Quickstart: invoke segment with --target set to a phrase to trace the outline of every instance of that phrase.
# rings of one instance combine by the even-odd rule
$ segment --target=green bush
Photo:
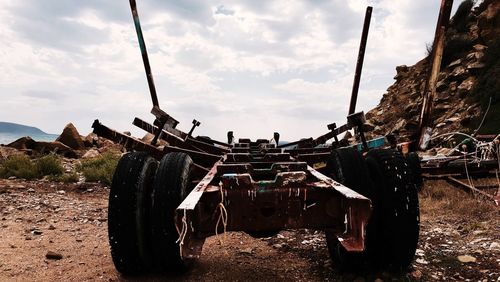
[[[54,154],[50,154],[35,160],[31,160],[28,156],[24,155],[15,155],[11,156],[0,164],[0,178],[7,178],[13,176],[19,178],[28,179],[28,180],[40,178],[46,175],[51,175],[55,176],[60,175],[64,172],[61,162],[60,158]]]
[[[82,172],[87,182],[92,182],[99,181],[105,184],[111,184],[112,178],[118,162],[120,157],[121,156],[115,153],[108,152],[98,157],[83,161],[77,168],[78,170]]]
[[[64,169],[62,166],[60,158],[56,155],[54,154],[50,154],[42,157],[36,160],[35,163],[37,171],[40,176],[51,175],[62,175],[64,171]]]
[[[467,31],[467,22],[469,18],[469,15],[474,5],[475,4],[473,0],[466,0],[461,3],[457,9],[457,10],[451,21],[451,27],[455,28],[458,32],[462,33]]]
[[[77,174],[73,172],[71,173],[67,173],[60,175],[49,175],[48,179],[51,181],[58,182],[69,183],[73,183],[78,182],[79,178],[78,174]]]
[[[35,165],[28,156],[24,155],[13,155],[8,158],[1,163],[0,168],[0,177],[7,178],[13,176],[20,178],[29,179],[27,180],[38,178],[39,174]]]

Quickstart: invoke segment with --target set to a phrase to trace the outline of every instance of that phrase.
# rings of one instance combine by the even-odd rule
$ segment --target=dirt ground
[[[327,252],[323,232],[306,230],[284,231],[270,238],[255,239],[243,233],[228,233],[221,244],[218,238],[209,238],[204,246],[203,255],[191,271],[181,276],[122,277],[116,271],[111,260],[107,236],[107,206],[108,188],[99,184],[62,184],[40,181],[0,180],[0,281],[22,280],[52,281],[56,280],[73,281],[99,280],[108,281],[200,281],[429,281],[500,281],[500,209],[492,203],[476,199],[440,181],[427,181],[420,196],[422,217],[420,241],[415,262],[407,273],[338,273],[333,267]],[[47,258],[48,252],[53,252],[59,259]]]

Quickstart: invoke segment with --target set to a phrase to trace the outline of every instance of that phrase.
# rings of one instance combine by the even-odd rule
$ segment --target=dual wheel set
[[[363,269],[389,269],[399,271],[405,271],[414,259],[419,235],[419,214],[418,191],[422,184],[419,158],[414,152],[404,156],[398,150],[384,149],[372,149],[363,155],[355,149],[349,148],[341,148],[333,151],[328,161],[325,173],[330,177],[371,200],[372,204],[372,214],[365,231],[365,251],[360,253],[347,252],[338,241],[334,233],[325,229],[329,253],[335,266],[341,270],[348,271]]]
[[[132,152],[124,155],[118,163],[111,186],[108,211],[108,233],[112,259],[117,270],[121,273],[128,275],[139,274],[154,271],[181,271],[187,267],[187,263],[180,258],[179,246],[176,242],[178,235],[174,222],[174,211],[194,186],[192,177],[193,163],[189,155],[182,153],[170,153],[164,156],[159,163],[146,152]]]
[[[113,178],[109,199],[108,220],[108,232],[112,258],[117,270],[126,275],[139,274],[154,271],[182,272],[187,269],[189,262],[181,259],[179,246],[176,242],[178,238],[174,220],[175,210],[194,187],[193,170],[194,165],[189,155],[182,153],[168,153],[158,162],[146,152],[131,152],[123,156],[119,162]],[[403,270],[410,265],[414,257],[417,245],[419,232],[419,210],[417,189],[421,182],[418,166],[414,155],[404,156],[396,150],[374,149],[363,155],[353,148],[341,148],[332,151],[326,166],[322,172],[331,178],[371,200],[373,211],[365,231],[365,251],[360,253],[347,252],[339,242],[335,233],[330,230],[325,230],[328,248],[335,267],[345,271],[372,268],[389,268]]]

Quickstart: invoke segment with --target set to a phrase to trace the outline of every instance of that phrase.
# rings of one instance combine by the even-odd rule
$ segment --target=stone
[[[441,92],[447,89],[448,88],[448,84],[443,80],[442,80],[438,82],[437,82],[436,86],[436,90],[437,92]]]
[[[422,258],[418,258],[417,260],[416,258],[416,262],[419,264],[421,264],[425,265],[429,264],[429,262]]]
[[[469,64],[467,67],[468,72],[473,74],[477,74],[482,69],[486,66],[484,63],[474,62],[476,63]]]
[[[395,132],[399,131],[404,128],[404,127],[406,123],[407,122],[403,119],[402,119],[398,121],[394,126],[391,131],[391,132]]]
[[[19,150],[26,149],[32,149],[35,147],[36,141],[34,141],[31,137],[27,136],[26,137],[22,137],[6,145],[8,147],[14,148]]]
[[[55,260],[59,260],[63,258],[62,254],[51,251],[48,251],[45,256],[48,259]]]
[[[94,149],[91,149],[87,151],[82,157],[83,159],[94,158],[100,156],[100,154],[98,150]]]
[[[489,247],[490,250],[500,250],[500,244],[497,242],[492,242]]]
[[[401,65],[396,67],[396,72],[398,73],[405,72],[403,73],[408,72],[409,69],[408,66],[405,65]]]
[[[476,79],[473,75],[465,80],[459,85],[458,84],[457,90],[460,92],[465,91],[467,92],[471,90],[474,85],[476,81]]]
[[[363,130],[366,132],[370,132],[374,130],[375,129],[375,125],[374,125],[368,121],[364,123],[363,126]]]
[[[476,262],[477,259],[475,257],[468,255],[461,255],[457,257],[458,260],[463,263],[471,263]]]
[[[448,68],[452,69],[456,67],[457,66],[461,65],[462,61],[463,60],[459,59],[457,60],[456,60],[452,62],[448,65]]]
[[[81,150],[85,149],[85,145],[83,141],[83,140],[75,127],[71,122],[64,127],[63,131],[59,137],[56,140],[69,147],[75,150]]]
[[[78,156],[74,150],[60,142],[56,141],[50,142],[46,142],[40,141],[35,143],[35,146],[33,150],[34,150],[42,154],[45,154],[53,152],[57,154],[62,155],[68,158],[77,158]]]
[[[446,118],[445,122],[449,122],[452,123],[456,122],[460,120],[460,117],[451,117],[447,119]]]
[[[466,68],[467,67],[461,66],[459,66],[455,68],[454,69],[450,74],[449,79],[457,81],[457,80],[461,80],[465,79],[468,75],[469,73]]]
[[[475,44],[473,47],[474,50],[477,51],[483,51],[488,48],[487,46],[480,44]]]
[[[411,271],[411,276],[416,279],[417,279],[417,280],[422,278],[422,272],[420,270],[416,270],[412,272]]]
[[[89,147],[96,146],[99,139],[99,137],[94,133],[89,133],[88,135],[84,137],[83,141],[86,147]]]
[[[471,60],[477,60],[481,59],[484,55],[484,53],[482,52],[471,52],[473,53],[469,53],[466,57],[466,59]]]

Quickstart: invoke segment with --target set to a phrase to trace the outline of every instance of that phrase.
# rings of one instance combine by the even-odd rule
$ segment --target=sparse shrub
[[[443,52],[441,67],[445,67],[455,60],[463,57],[473,48],[473,43],[469,37],[465,36],[455,36],[450,39],[446,41]]]
[[[58,182],[69,183],[73,183],[78,182],[79,178],[78,174],[77,174],[74,172],[70,173],[66,173],[61,175],[49,175],[48,179],[51,181]]]
[[[483,0],[479,5],[476,10],[477,14],[479,14],[486,10],[489,5],[494,3],[494,2],[498,0]]]
[[[451,27],[455,28],[458,32],[462,33],[467,31],[467,24],[469,17],[469,15],[475,3],[473,0],[466,0],[461,3],[457,9],[457,10],[451,21]]]
[[[42,157],[41,157],[35,161],[36,170],[37,170],[39,176],[52,175],[62,175],[64,171],[64,170],[62,166],[60,158],[57,155],[53,154],[49,154]]]
[[[120,155],[114,153],[108,152],[94,159],[85,160],[79,165],[77,169],[82,172],[87,182],[99,181],[105,184],[111,184],[112,178],[118,162]]]
[[[15,155],[11,156],[0,164],[0,177],[7,178],[13,176],[20,178],[28,179],[29,180],[34,179],[39,177],[39,174],[35,165],[28,156],[24,155]]]

